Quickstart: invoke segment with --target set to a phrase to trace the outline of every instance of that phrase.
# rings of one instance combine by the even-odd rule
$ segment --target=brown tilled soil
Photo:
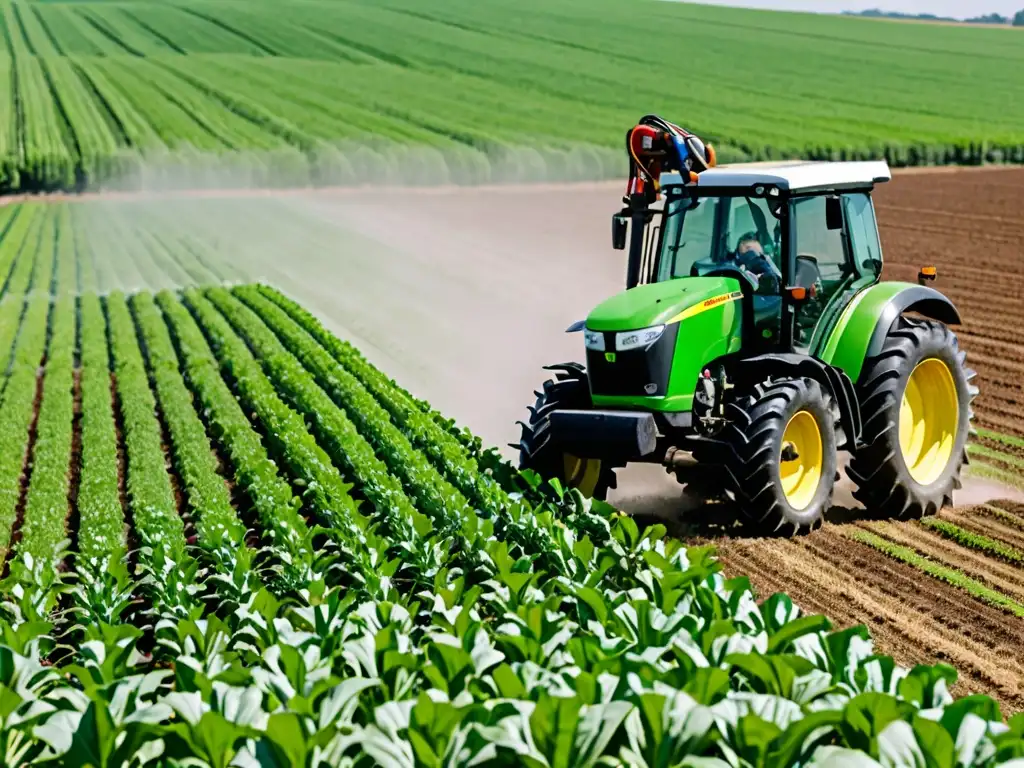
[[[920,266],[933,265],[939,270],[935,287],[947,294],[960,308],[965,323],[958,333],[968,356],[968,364],[977,370],[980,393],[975,406],[978,426],[1012,435],[1024,436],[1024,297],[1024,169],[995,169],[971,173],[897,176],[889,185],[883,185],[875,194],[888,278],[914,280]]]
[[[959,670],[959,678],[953,692],[958,695],[981,692],[996,696],[1007,712],[1024,711],[1024,666],[1019,649],[1024,641],[1024,619],[974,598],[961,590],[842,535],[845,526],[829,526],[810,535],[791,540],[728,538],[713,539],[727,576],[748,575],[760,599],[784,591],[804,610],[829,616],[838,628],[865,623],[871,632],[878,650],[892,655],[902,664],[947,662]],[[1024,568],[961,546],[915,523],[855,524],[956,569],[1019,602],[1024,598]],[[942,514],[946,519],[979,532],[994,519],[979,509]]]
[[[78,552],[77,539],[79,523],[78,500],[81,478],[82,432],[81,426],[82,412],[81,368],[75,368],[73,372],[73,414],[72,429],[71,462],[69,470],[69,486],[67,528],[71,539],[71,552]],[[61,566],[66,567],[66,561]]]

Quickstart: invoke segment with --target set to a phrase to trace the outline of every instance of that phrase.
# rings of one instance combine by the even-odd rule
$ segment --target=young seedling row
[[[16,326],[0,404],[2,524],[6,565],[2,640],[9,702],[4,734],[16,761],[58,765],[143,764],[188,759],[203,765],[452,765],[485,764],[661,766],[700,756],[710,765],[805,765],[855,754],[881,764],[895,751],[909,750],[945,765],[958,753],[962,763],[996,764],[1024,750],[1024,722],[1009,720],[990,697],[951,698],[956,672],[945,664],[902,667],[875,653],[864,626],[834,629],[825,617],[803,613],[782,593],[757,603],[746,579],[724,580],[709,547],[686,547],[656,526],[641,532],[635,522],[606,505],[520,474],[393,382],[295,302],[265,284],[128,294],[8,297],[0,306]],[[54,272],[36,265],[30,279],[69,280],[57,247]]]

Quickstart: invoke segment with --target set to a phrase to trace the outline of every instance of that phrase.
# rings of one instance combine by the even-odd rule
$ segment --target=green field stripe
[[[66,297],[53,306],[51,313],[51,329],[41,403],[37,423],[36,438],[31,459],[31,472],[21,529],[21,538],[16,548],[16,557],[24,564],[42,564],[48,573],[54,572],[63,553],[62,544],[67,537],[68,502],[74,407],[73,396],[73,362],[75,342],[75,304],[72,298]]]
[[[1008,525],[1019,529],[1024,530],[1024,519],[1014,514],[991,503],[985,503],[978,507],[979,511],[986,515],[992,516],[1001,522]]]
[[[1002,542],[991,538],[965,529],[948,521],[932,517],[928,517],[921,520],[921,525],[933,530],[963,546],[980,551],[1017,564],[1024,563],[1024,553]]]
[[[118,480],[118,456],[105,321],[98,295],[91,293],[82,296],[80,301],[81,393],[81,427],[82,445],[80,483],[77,503],[79,515],[78,552],[76,567],[81,572],[85,567],[102,573],[110,562],[120,560],[127,546],[124,512],[121,504]]]
[[[14,351],[13,365],[0,404],[0,493],[0,562],[6,556],[13,532],[17,507],[21,494],[21,479],[25,463],[37,386],[37,373],[46,346],[47,328],[50,305],[48,298],[38,297],[30,300],[21,323]]]
[[[1019,489],[1024,490],[1024,476],[1014,473],[1009,472],[982,462],[977,462],[970,465],[966,468],[966,474],[991,480],[1006,486]]]
[[[1002,462],[1014,468],[1024,469],[1024,460],[1011,454],[996,450],[983,445],[972,444],[968,446],[968,453],[983,459],[990,459]]]
[[[1005,434],[982,428],[977,428],[978,436],[1013,447],[1024,448],[1024,438],[1014,436]]]
[[[301,503],[269,457],[260,437],[221,376],[218,364],[194,319],[170,291],[161,291],[155,298],[178,346],[187,380],[203,407],[213,433],[231,462],[236,483],[249,495],[258,519],[262,538],[279,562],[299,579],[309,581],[312,553],[308,538],[309,529],[299,512]]]
[[[6,271],[5,295],[23,295],[28,292],[35,264],[39,250],[46,217],[50,206],[39,204],[27,204],[29,215],[25,222],[27,226],[18,248],[9,262],[9,267]]]
[[[245,528],[237,517],[224,478],[217,472],[217,462],[204,427],[194,408],[191,393],[185,384],[180,371],[180,364],[167,330],[149,292],[132,296],[131,308],[147,353],[146,357],[159,404],[171,438],[173,457],[195,520],[197,543],[219,570],[229,573],[240,559],[251,560],[251,553],[245,558]]]
[[[901,546],[870,532],[864,530],[844,531],[843,535],[871,547],[932,577],[963,590],[974,598],[1009,611],[1017,616],[1024,617],[1024,606],[1016,601],[976,580],[972,579],[959,570],[937,563],[907,547]]]

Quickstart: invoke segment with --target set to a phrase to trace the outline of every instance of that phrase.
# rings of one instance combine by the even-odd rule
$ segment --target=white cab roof
[[[870,186],[891,180],[891,173],[887,161],[821,162],[796,162],[758,163],[724,165],[709,169],[699,175],[695,187],[748,187],[758,184],[774,185],[783,190],[794,191],[817,189],[832,187]],[[682,183],[679,174],[665,174],[662,178],[662,185]]]

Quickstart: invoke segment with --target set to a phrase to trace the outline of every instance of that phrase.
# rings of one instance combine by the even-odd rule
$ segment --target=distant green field
[[[31,191],[160,182],[173,185],[341,183],[398,176],[423,181],[602,177],[621,173],[623,133],[642,113],[658,112],[719,142],[725,159],[886,157],[895,165],[1024,161],[1024,32],[729,9],[653,0],[436,0],[219,0],[184,2],[33,2],[1,1],[0,76],[9,117],[0,127],[0,191]]]

